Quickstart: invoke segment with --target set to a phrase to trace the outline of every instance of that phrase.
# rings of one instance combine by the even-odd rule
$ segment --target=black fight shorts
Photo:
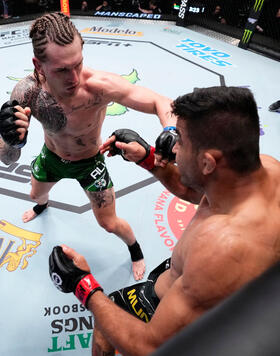
[[[138,283],[129,287],[127,287],[111,293],[109,296],[114,302],[116,304],[123,309],[141,320],[148,323],[151,319],[159,303],[159,299],[155,293],[154,288],[155,283],[160,274],[170,268],[171,257],[163,262],[150,273],[146,282]]]

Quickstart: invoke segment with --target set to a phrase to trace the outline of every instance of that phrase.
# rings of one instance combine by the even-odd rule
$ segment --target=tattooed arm
[[[0,140],[0,159],[4,164],[8,165],[12,163],[17,161],[19,158],[21,153],[20,149],[15,148],[6,144],[1,138]]]
[[[33,75],[29,75],[23,79],[18,82],[14,88],[11,95],[11,100],[17,100],[19,104],[22,108],[29,107],[31,108],[32,114],[36,114],[32,111],[36,111],[36,107],[35,102],[36,104],[38,94],[40,90]]]
[[[60,105],[58,104],[53,96],[41,88],[37,83],[33,75],[29,75],[18,83],[14,89],[11,96],[11,100],[16,99],[23,108],[30,107],[32,115],[42,124],[45,129],[51,132],[56,132],[60,130],[66,126],[67,119]]]
[[[21,148],[26,144],[27,138],[27,134],[29,123],[30,109],[26,108],[24,109],[18,105],[14,105],[13,101],[7,101],[2,107],[0,114],[0,159],[4,164],[8,165],[18,160],[20,156],[21,152]],[[15,112],[13,111],[14,107],[17,111]]]
[[[29,124],[30,110],[29,106],[32,99],[32,85],[34,88],[32,77],[28,76],[17,84],[14,89],[11,96],[11,100],[2,105],[0,116],[0,132],[2,137],[0,140],[0,160],[7,165],[19,159],[21,153],[20,149],[25,145]],[[19,104],[18,106],[14,101],[15,99]]]

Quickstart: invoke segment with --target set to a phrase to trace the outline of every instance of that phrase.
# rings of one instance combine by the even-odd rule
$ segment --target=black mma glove
[[[115,131],[114,131],[111,136],[115,135],[116,139],[116,141],[127,143],[134,142],[138,142],[145,149],[146,153],[146,154],[143,159],[135,163],[137,164],[144,168],[148,170],[151,170],[154,166],[154,147],[150,146],[138,133],[132,130],[128,129],[119,129]],[[124,156],[124,155],[121,149],[120,149],[115,146],[115,142],[113,142],[110,151],[111,155],[115,155],[117,154],[122,155],[123,159],[127,160]]]
[[[16,131],[19,127],[19,126],[15,124],[15,121],[19,119],[13,114],[18,111],[14,106],[19,105],[19,103],[15,100],[10,100],[3,104],[1,108],[0,115],[0,133],[3,139],[8,145],[18,149],[23,147],[26,143],[27,139],[27,131],[26,133],[23,140],[19,140],[19,137],[20,133]]]
[[[52,280],[55,286],[61,291],[65,293],[73,292],[83,305],[87,307],[87,303],[90,296],[98,290],[103,291],[103,290],[99,284],[89,272],[82,270],[75,265],[64,253],[61,246],[55,246],[49,258],[49,273]]]
[[[174,161],[175,159],[175,155],[172,151],[173,148],[177,140],[178,136],[176,132],[176,128],[172,126],[169,126],[164,128],[163,132],[160,134],[156,140],[155,151],[156,154],[160,154],[161,155],[163,159],[167,159],[170,161]]]

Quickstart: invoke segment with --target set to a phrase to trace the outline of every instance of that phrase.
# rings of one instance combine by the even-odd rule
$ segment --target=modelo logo
[[[186,10],[186,5],[187,7],[188,0],[182,0],[179,10],[179,12],[178,17],[182,19],[184,19]]]
[[[128,29],[121,29],[116,27],[114,28],[98,27],[94,26],[90,28],[85,28],[85,29],[81,31],[81,33],[94,34],[110,35],[129,36],[143,36],[143,32],[136,31]]]
[[[223,67],[231,66],[232,64],[227,60],[232,56],[228,54],[219,50],[210,47],[202,43],[197,42],[190,39],[184,39],[186,40],[181,40],[181,43],[175,47],[181,48],[184,51],[189,53],[203,60],[211,63],[218,66]]]

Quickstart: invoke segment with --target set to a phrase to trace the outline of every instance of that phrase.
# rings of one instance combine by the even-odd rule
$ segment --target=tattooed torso
[[[11,98],[17,100],[22,107],[30,107],[32,115],[42,124],[44,130],[45,142],[49,149],[62,158],[68,160],[78,160],[88,158],[97,154],[101,141],[100,135],[103,122],[105,117],[107,104],[102,95],[102,90],[89,93],[85,85],[81,85],[75,94],[66,102],[58,102],[44,87],[44,85],[38,85],[32,74],[19,82],[13,90]]]

